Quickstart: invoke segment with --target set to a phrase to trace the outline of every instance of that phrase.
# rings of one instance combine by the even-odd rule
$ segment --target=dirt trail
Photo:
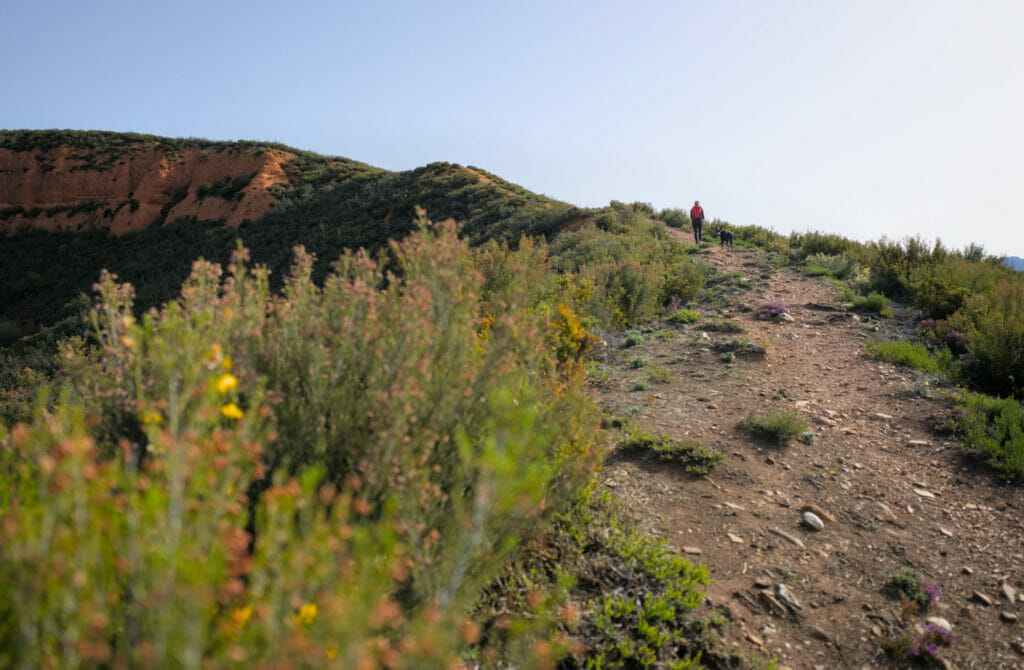
[[[728,455],[708,478],[696,479],[668,466],[642,460],[614,460],[603,474],[603,481],[635,516],[641,528],[709,567],[713,581],[707,596],[734,624],[725,628],[725,648],[778,660],[782,668],[893,667],[881,643],[898,628],[939,616],[951,624],[958,642],[938,655],[948,667],[1024,667],[1024,567],[1024,492],[999,483],[987,467],[963,455],[956,440],[931,428],[949,414],[946,402],[911,371],[864,357],[863,342],[900,326],[886,319],[877,333],[851,313],[822,309],[836,302],[833,289],[787,268],[771,269],[756,253],[713,248],[703,257],[723,273],[744,273],[719,316],[742,323],[752,343],[766,347],[767,355],[723,361],[714,345],[738,335],[706,331],[701,322],[647,335],[643,344],[626,350],[613,341],[607,347],[606,365],[615,371],[599,391],[602,401],[649,431],[699,441]],[[751,413],[793,409],[806,415],[816,438],[812,446],[795,441],[779,446],[756,439],[737,425]],[[944,589],[938,604],[911,617],[884,588],[891,574],[910,568]],[[743,308],[767,301],[785,302],[795,320],[789,324],[759,320]],[[632,389],[656,365],[669,370],[669,380],[639,392]],[[824,530],[817,532],[802,523],[802,509],[813,504],[825,512]],[[648,368],[632,369],[627,363],[637,355],[650,360]],[[800,604],[788,607],[782,602],[788,594]]]

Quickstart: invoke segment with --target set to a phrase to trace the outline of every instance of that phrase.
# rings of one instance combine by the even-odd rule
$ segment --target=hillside
[[[476,168],[439,163],[400,173],[269,144],[207,142],[104,133],[14,131],[0,135],[23,175],[10,178],[9,232],[0,238],[0,560],[0,619],[18,622],[0,637],[0,665],[73,655],[86,667],[162,665],[200,648],[207,664],[306,664],[333,667],[397,667],[404,656],[430,667],[684,667],[697,656],[710,668],[897,667],[909,660],[967,667],[1016,667],[1024,654],[1020,519],[1024,473],[1024,277],[973,245],[959,252],[915,238],[862,244],[816,231],[789,235],[712,220],[703,243],[692,244],[685,212],[617,202],[587,212],[530,192]],[[269,196],[264,213],[229,226],[229,217]],[[158,216],[132,204],[148,182]],[[216,220],[198,214],[210,199],[224,201]],[[735,251],[711,239],[726,228],[735,233]]]
[[[276,144],[251,142],[221,142],[90,131],[0,131],[0,252],[6,260],[0,270],[0,321],[21,337],[57,323],[75,309],[76,295],[90,293],[101,269],[108,269],[135,286],[138,306],[143,310],[172,298],[197,257],[225,264],[239,239],[252,250],[255,261],[268,265],[275,283],[289,267],[293,247],[302,244],[320,259],[314,274],[320,278],[344,249],[377,249],[412,230],[416,207],[424,207],[436,221],[454,217],[474,244],[490,240],[516,242],[522,234],[549,236],[573,216],[573,207],[530,192],[481,170],[440,162],[405,172],[391,172],[343,158],[326,157]]]

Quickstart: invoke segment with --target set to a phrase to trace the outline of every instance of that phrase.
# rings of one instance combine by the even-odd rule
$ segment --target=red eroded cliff
[[[61,146],[45,150],[17,151],[0,148],[0,235],[28,227],[49,230],[73,230],[105,229],[117,234],[183,218],[220,221],[234,228],[247,219],[255,219],[275,207],[276,201],[266,187],[288,181],[284,168],[295,155],[275,148],[182,149],[173,152],[151,146],[140,146],[131,151],[89,153],[73,147]]]

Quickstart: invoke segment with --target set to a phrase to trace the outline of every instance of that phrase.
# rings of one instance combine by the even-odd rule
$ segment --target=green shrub
[[[745,326],[734,320],[720,320],[716,319],[703,324],[703,329],[712,332],[735,333],[746,333]]]
[[[930,319],[947,319],[962,307],[970,295],[985,295],[992,294],[1000,280],[1011,276],[1009,271],[997,264],[969,261],[959,257],[952,256],[937,262],[919,266],[910,272],[908,283],[913,301]]]
[[[891,591],[911,604],[915,610],[920,609],[925,609],[933,605],[939,600],[942,589],[938,585],[929,583],[914,571],[905,569],[899,572],[891,574],[887,585]]]
[[[660,214],[660,218],[664,221],[667,226],[674,228],[690,228],[692,224],[687,213],[682,210],[677,208],[663,210]]]
[[[759,436],[773,439],[780,442],[793,438],[799,438],[808,429],[808,421],[797,412],[783,411],[774,411],[767,414],[751,414],[741,423],[741,427]]]
[[[707,568],[690,562],[663,543],[645,538],[628,519],[620,504],[606,493],[600,496],[593,493],[586,495],[572,511],[560,517],[557,528],[535,552],[529,552],[501,578],[506,584],[485,604],[496,611],[508,612],[510,605],[519,609],[524,598],[510,599],[505,593],[533,594],[567,592],[567,603],[555,620],[560,637],[587,642],[577,646],[548,659],[547,666],[564,668],[699,667],[702,656],[711,652],[714,636],[711,629],[721,622],[695,615],[709,580]],[[550,556],[558,556],[558,567],[553,570]],[[536,617],[536,613],[523,606],[526,615]],[[525,655],[512,653],[504,658],[515,659]]]
[[[623,347],[628,348],[644,343],[644,336],[638,331],[633,330],[625,332],[623,343]]]
[[[647,358],[640,356],[636,356],[630,360],[628,364],[630,368],[637,369],[641,368],[647,365],[649,361]]]
[[[696,322],[702,317],[699,311],[688,309],[679,309],[674,312],[665,319],[670,323],[677,324],[687,324]]]
[[[882,293],[875,291],[866,296],[859,296],[854,298],[852,302],[854,309],[860,311],[872,311],[884,317],[892,317],[892,312],[890,306],[890,301]]]
[[[813,276],[827,276],[843,280],[857,274],[860,269],[860,264],[856,259],[845,254],[834,255],[820,254],[809,254],[804,260],[804,265],[803,269],[806,274]]]
[[[391,274],[364,252],[341,258],[320,289],[310,279],[314,259],[299,249],[282,297],[271,296],[267,269],[248,269],[244,250],[237,252],[226,278],[215,265],[199,261],[177,300],[137,321],[132,316],[132,289],[105,275],[100,284],[101,300],[92,315],[98,349],[64,345],[61,364],[70,389],[31,423],[0,437],[0,578],[0,664],[167,667],[187,660],[219,668],[237,664],[354,667],[371,646],[427,652],[442,666],[455,662],[475,625],[470,619],[483,587],[498,574],[508,556],[545,530],[548,520],[574,503],[601,453],[596,411],[584,390],[582,367],[557,355],[549,343],[565,328],[528,304],[514,303],[483,323],[482,278],[472,267],[472,253],[444,223],[392,245]]]
[[[991,293],[973,296],[958,315],[951,322],[967,334],[967,347],[974,360],[968,371],[979,388],[996,395],[1012,395],[1019,399],[1024,399],[1024,278],[1015,281],[1002,281]]]
[[[611,371],[606,368],[598,361],[591,360],[586,362],[584,366],[587,382],[596,385],[603,385],[608,383],[611,379]]]
[[[652,382],[662,384],[669,383],[673,377],[672,373],[665,366],[659,365],[652,365],[647,368],[646,373],[648,380]]]
[[[962,438],[964,449],[982,457],[998,470],[1001,476],[1017,483],[1024,483],[1024,404],[1013,398],[1001,399],[977,393],[965,393],[955,396],[957,412],[953,425]]]
[[[926,345],[917,342],[897,341],[867,341],[864,346],[867,353],[874,358],[896,364],[901,365],[933,374],[951,376],[954,369],[953,359],[951,353],[944,349],[934,353],[930,351]]]
[[[619,234],[627,232],[626,226],[620,223],[618,218],[614,212],[606,212],[599,215],[595,220],[595,224],[598,229],[605,232]]]
[[[633,383],[632,390],[635,391],[645,391],[649,389],[650,385],[648,381],[644,380],[638,380]]]
[[[788,238],[772,231],[756,225],[748,226],[729,226],[734,231],[735,241],[738,246],[750,248],[758,248],[764,250],[785,253],[788,249]]]
[[[659,460],[677,463],[688,473],[701,476],[706,475],[720,462],[726,457],[724,453],[704,447],[696,440],[680,440],[663,435],[654,434],[641,430],[634,430],[616,447],[620,452],[632,455],[649,456]]]

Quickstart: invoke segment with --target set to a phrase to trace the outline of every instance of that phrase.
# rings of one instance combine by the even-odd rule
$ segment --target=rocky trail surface
[[[640,528],[709,567],[713,581],[707,599],[729,623],[722,632],[726,649],[796,668],[866,668],[899,666],[883,649],[885,640],[932,620],[953,629],[955,645],[938,650],[939,666],[970,668],[1024,668],[1024,492],[1001,482],[987,466],[965,455],[954,437],[935,432],[934,426],[950,416],[948,401],[912,371],[865,357],[864,340],[890,337],[909,321],[864,319],[837,307],[833,288],[790,269],[770,268],[759,254],[738,249],[730,252],[716,246],[703,256],[722,273],[731,274],[732,287],[724,292],[717,316],[740,323],[752,343],[765,347],[765,355],[722,357],[721,344],[738,334],[708,331],[705,320],[646,334],[644,343],[628,349],[613,341],[606,345],[603,366],[614,372],[598,387],[601,403],[646,430],[679,439],[693,439],[727,456],[706,478],[693,477],[670,465],[640,458],[614,457],[602,474],[603,485],[619,498]],[[794,410],[809,420],[815,442],[778,444],[755,437],[739,425],[749,414]],[[891,575],[910,569],[943,589],[938,602],[923,611],[909,612],[887,588]],[[769,300],[786,304],[793,321],[759,321],[749,309]],[[668,370],[642,391],[651,369]],[[804,518],[810,510],[824,525],[817,531]],[[629,362],[639,355],[649,360],[648,366],[635,368]]]

